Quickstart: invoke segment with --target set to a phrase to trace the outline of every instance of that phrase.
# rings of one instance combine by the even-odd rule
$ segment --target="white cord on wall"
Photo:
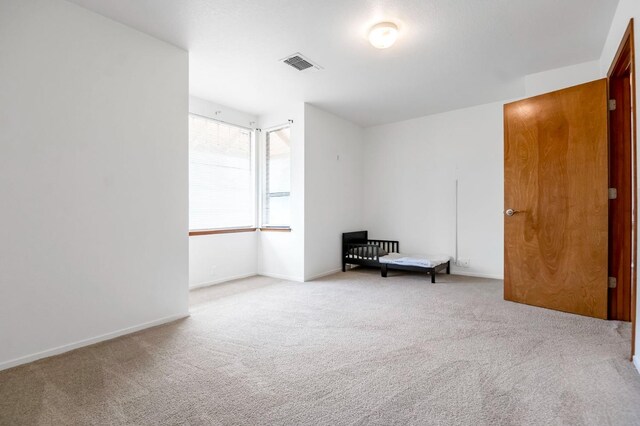
[[[455,255],[454,264],[457,264],[458,260],[458,179],[456,179],[455,182]]]

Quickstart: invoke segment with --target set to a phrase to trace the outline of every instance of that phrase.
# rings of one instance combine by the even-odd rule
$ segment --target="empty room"
[[[638,0],[0,0],[0,425],[640,425],[640,337],[637,330],[638,186],[637,114]]]

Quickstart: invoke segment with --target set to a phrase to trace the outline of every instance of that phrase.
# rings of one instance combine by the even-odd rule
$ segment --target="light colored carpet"
[[[630,343],[630,325],[593,319],[502,301],[501,281],[439,275],[439,284],[429,284],[427,277],[405,273],[382,280],[376,271],[356,270],[303,284],[258,277],[193,292],[193,313],[190,318],[0,373],[0,423],[4,425],[38,424],[67,425],[73,424],[344,425],[358,424],[479,425],[640,424],[640,376],[627,359]]]

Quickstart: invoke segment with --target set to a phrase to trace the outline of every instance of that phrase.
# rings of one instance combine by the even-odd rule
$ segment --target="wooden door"
[[[505,210],[504,222],[505,240],[505,272],[504,295],[505,300],[605,319],[607,318],[608,266],[608,225],[607,80],[604,79],[508,104],[504,106]]]

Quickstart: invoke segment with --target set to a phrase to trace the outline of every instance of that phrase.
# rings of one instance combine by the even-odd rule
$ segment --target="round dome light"
[[[382,49],[388,48],[394,44],[397,38],[398,32],[398,28],[396,24],[389,22],[384,22],[376,24],[372,27],[369,33],[369,40],[372,45],[377,48]]]

